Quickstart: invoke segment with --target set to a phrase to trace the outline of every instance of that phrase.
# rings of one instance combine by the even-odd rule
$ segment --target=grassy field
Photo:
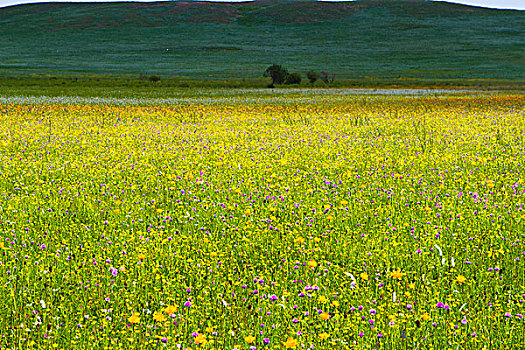
[[[0,97],[0,347],[11,349],[385,349],[517,349],[524,339],[525,274],[523,153],[525,102],[522,95],[481,93],[402,95],[351,95],[349,90],[194,90],[171,100],[62,97]]]
[[[169,98],[190,97],[194,94],[216,96],[224,93],[240,96],[246,96],[246,90],[259,90],[267,87],[271,80],[263,78],[251,80],[237,80],[229,79],[212,81],[208,80],[168,78],[157,82],[152,82],[146,79],[118,77],[85,77],[81,78],[63,77],[20,77],[0,77],[0,96],[13,96],[94,97],[164,99]],[[409,90],[449,91],[466,91],[482,93],[492,91],[505,91],[509,93],[523,94],[525,87],[525,81],[493,80],[464,80],[386,79],[382,80],[356,79],[352,80],[342,80],[329,84],[319,82],[315,84],[285,85],[278,86],[278,90],[291,90],[302,89],[307,93],[312,90],[326,90],[331,91],[335,88],[340,89],[344,94],[349,93],[353,94],[358,93],[363,89],[363,93],[372,93],[386,89],[396,94],[400,91]]]
[[[245,86],[261,83],[262,72],[271,64],[276,63],[303,75],[310,70],[335,72],[337,81],[347,81],[348,85],[373,86],[392,81],[400,85],[443,82],[453,84],[468,80],[472,83],[486,84],[492,80],[511,83],[525,80],[525,16],[523,11],[494,10],[444,3],[416,1],[363,0],[349,3],[293,2],[263,1],[241,4],[178,2],[144,4],[136,3],[76,4],[34,4],[0,9],[0,76],[65,76],[83,78],[108,76],[134,78],[156,74],[165,79],[173,79],[178,84],[190,84],[188,80],[198,80],[202,86],[222,79]]]

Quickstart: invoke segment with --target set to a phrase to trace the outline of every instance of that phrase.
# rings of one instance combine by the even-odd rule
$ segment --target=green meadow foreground
[[[163,100],[13,97],[0,99],[0,344],[2,349],[144,349],[149,348],[194,349],[518,349],[524,340],[525,271],[524,154],[524,95],[492,94],[353,95],[331,90],[264,91],[228,92]]]

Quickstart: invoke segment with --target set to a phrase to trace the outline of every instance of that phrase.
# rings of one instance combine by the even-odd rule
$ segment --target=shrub
[[[288,71],[280,65],[274,64],[273,65],[267,68],[263,75],[265,77],[271,77],[272,81],[270,87],[273,87],[274,84],[281,84],[286,81],[285,80],[288,74]]]
[[[160,76],[156,75],[152,75],[149,77],[149,81],[152,82],[157,82],[161,80]]]
[[[300,84],[302,79],[301,80],[301,75],[298,73],[292,73],[287,75],[284,83],[288,85],[293,84]]]
[[[319,78],[319,74],[316,72],[312,70],[311,69],[308,73],[307,71],[307,77],[311,84],[313,85]]]
[[[322,79],[324,83],[329,84],[329,83],[333,83],[335,79],[335,73],[331,73],[324,71],[322,71],[321,74],[321,79]]]

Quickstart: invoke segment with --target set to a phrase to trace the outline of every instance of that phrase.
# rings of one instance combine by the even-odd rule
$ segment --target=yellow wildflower
[[[397,271],[393,271],[391,274],[392,277],[399,280],[403,277],[404,273],[403,273],[399,270],[395,270]]]
[[[154,320],[158,322],[162,322],[166,320],[166,317],[160,312],[155,312],[153,318]]]
[[[313,260],[312,260],[308,262],[308,267],[310,268],[314,268],[318,266],[317,262]]]
[[[284,347],[287,348],[296,348],[297,344],[298,346],[298,342],[297,340],[290,337],[289,337],[286,342],[283,343]]]
[[[301,244],[305,242],[305,239],[303,237],[299,237],[295,239],[295,242]]]
[[[195,343],[197,344],[201,344],[205,345],[207,342],[207,341],[204,335],[200,334],[195,338]]]
[[[253,343],[255,341],[256,337],[251,335],[249,335],[243,339],[248,343]]]
[[[131,324],[136,324],[140,322],[140,318],[138,313],[136,313],[134,314],[128,318],[128,322],[133,323]]]
[[[177,311],[177,307],[173,305],[167,305],[169,306],[165,307],[163,311],[169,315],[173,314]]]

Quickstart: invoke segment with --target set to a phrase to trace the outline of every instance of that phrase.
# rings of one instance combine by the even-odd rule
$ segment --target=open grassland
[[[0,8],[0,76],[54,76],[83,77],[95,75],[137,77],[141,75],[160,75],[162,79],[219,81],[236,79],[246,85],[260,77],[270,64],[281,64],[291,72],[300,72],[305,83],[308,70],[325,71],[336,74],[336,82],[349,81],[371,86],[395,80],[397,84],[444,81],[454,84],[468,79],[482,83],[498,80],[510,83],[525,80],[525,11],[497,10],[440,2],[416,0],[365,0],[352,2],[278,1],[267,0],[242,3],[164,2],[150,3],[61,3],[33,4]]]
[[[342,91],[247,92],[245,98],[196,95],[171,101],[149,100],[12,98],[0,100],[0,346],[12,349],[146,349],[266,349],[289,348],[346,349],[515,349],[523,344],[525,284],[524,142],[524,100],[522,95],[428,95],[396,96],[345,95]]]
[[[143,99],[192,98],[196,92],[201,96],[205,95],[209,96],[236,95],[244,97],[248,90],[267,88],[272,78],[262,78],[251,80],[238,79],[212,80],[201,80],[195,79],[181,80],[174,78],[163,79],[157,82],[153,82],[135,77],[110,77],[96,76],[79,78],[62,76],[49,76],[45,77],[0,77],[0,96],[5,97],[38,96],[75,97]],[[307,92],[312,89],[316,89],[320,95],[323,89],[344,89],[345,93],[383,94],[385,89],[391,89],[395,95],[405,88],[410,95],[412,90],[422,90],[427,95],[431,91],[439,93],[460,93],[471,92],[495,91],[511,93],[523,93],[525,89],[525,80],[486,79],[454,80],[444,79],[440,80],[412,79],[376,79],[359,78],[350,80],[338,80],[329,84],[318,81],[313,85],[304,82],[299,85],[282,85],[277,88],[277,95],[281,89],[293,90],[302,89]],[[263,94],[273,94],[272,89]]]

